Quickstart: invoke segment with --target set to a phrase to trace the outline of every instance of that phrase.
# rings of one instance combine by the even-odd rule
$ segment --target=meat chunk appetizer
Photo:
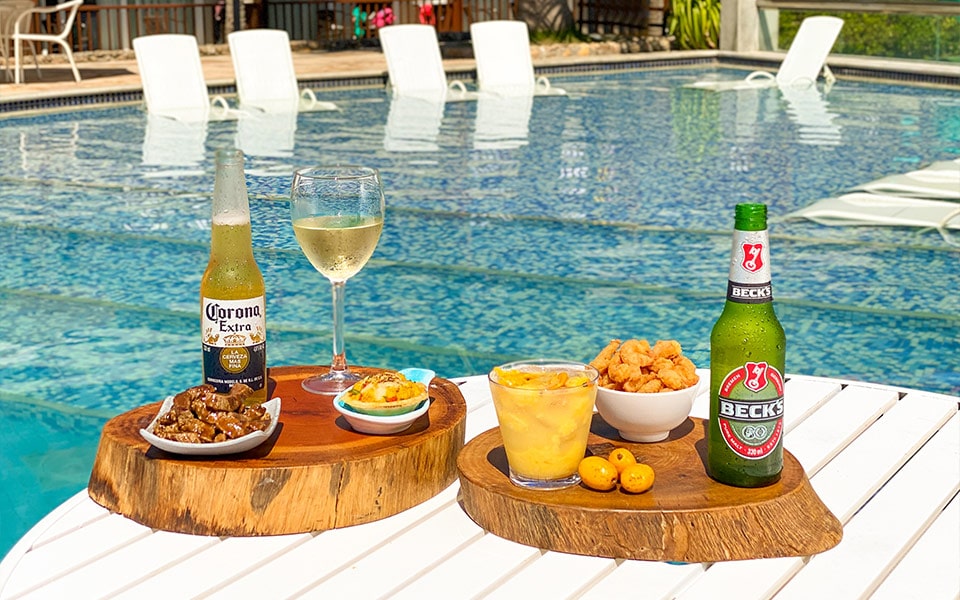
[[[174,396],[172,409],[158,418],[153,433],[159,437],[173,441],[188,443],[210,443],[226,441],[242,437],[255,431],[265,431],[270,423],[270,416],[261,403],[248,404],[244,402],[254,391],[244,384],[234,384],[227,394],[217,393],[212,385],[194,386]]]

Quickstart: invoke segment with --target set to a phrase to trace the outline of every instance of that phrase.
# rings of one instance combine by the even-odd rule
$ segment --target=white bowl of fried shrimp
[[[700,379],[692,362],[683,355],[680,344],[674,340],[659,341],[652,346],[645,340],[632,339],[623,341],[617,339],[611,341],[590,364],[601,372],[596,401],[597,410],[605,422],[617,429],[623,439],[636,442],[657,442],[666,439],[672,431],[687,420],[700,385]]]

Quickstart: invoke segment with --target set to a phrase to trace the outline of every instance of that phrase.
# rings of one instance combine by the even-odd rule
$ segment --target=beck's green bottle
[[[779,481],[783,463],[783,434],[785,333],[773,309],[769,244],[766,221],[767,207],[763,204],[738,204],[735,210],[735,226],[726,301],[723,310],[712,331],[710,350],[710,417],[707,435],[707,472],[715,480],[738,487],[760,487]]]

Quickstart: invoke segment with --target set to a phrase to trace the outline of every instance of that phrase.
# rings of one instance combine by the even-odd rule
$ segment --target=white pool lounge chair
[[[805,18],[775,76],[765,71],[756,71],[749,74],[744,80],[734,81],[720,81],[706,80],[687,84],[686,87],[717,91],[748,89],[760,87],[808,85],[814,85],[821,70],[827,82],[831,82],[835,79],[826,64],[826,59],[844,24],[841,18],[825,16],[817,16]]]
[[[455,80],[448,83],[442,62],[436,31],[431,25],[409,24],[411,25],[393,25],[379,29],[379,37],[388,68],[389,83],[395,96],[416,96],[433,100],[447,101],[474,100],[479,96],[476,92],[469,92],[461,81]]]
[[[533,96],[528,94],[523,96],[498,96],[482,97],[478,99],[473,144],[474,149],[485,150],[515,149],[528,144],[529,126],[533,103]]]
[[[132,40],[143,87],[143,95],[148,113],[187,122],[214,121],[236,119],[240,113],[230,108],[226,100],[220,96],[210,97],[203,73],[196,38],[190,35],[174,34],[161,34],[139,37]]]
[[[229,33],[228,40],[235,75],[240,108],[245,109],[252,108],[267,112],[283,112],[288,111],[305,112],[337,110],[336,104],[317,100],[314,92],[309,89],[300,89],[294,68],[289,36],[285,30],[261,29],[252,29]]]
[[[471,24],[470,29],[473,51],[476,62],[477,77],[479,90],[506,96],[520,96],[525,95],[552,96],[567,95],[563,89],[552,87],[547,77],[536,77],[531,58],[528,27],[524,21],[486,21]]]
[[[902,174],[889,176],[852,188],[853,191],[862,191],[897,196],[932,199],[960,200],[960,159],[935,162],[927,167]]]
[[[823,199],[807,207],[789,214],[785,218],[805,218],[820,224],[834,226],[871,225],[918,227],[936,228],[950,244],[960,245],[960,240],[953,237],[955,232],[960,230],[960,204],[951,202],[875,194],[862,192],[855,192],[832,198]]]
[[[445,105],[444,101],[411,96],[400,96],[394,95],[391,100],[384,136],[384,149],[393,152],[437,152],[440,148],[438,142]]]

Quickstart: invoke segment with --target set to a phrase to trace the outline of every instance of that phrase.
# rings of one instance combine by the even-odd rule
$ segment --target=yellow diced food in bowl
[[[578,387],[590,383],[590,378],[585,375],[579,375],[571,376],[567,371],[534,371],[515,369],[505,370],[499,367],[495,367],[496,381],[502,385],[519,389],[544,390],[550,390],[568,387]]]

